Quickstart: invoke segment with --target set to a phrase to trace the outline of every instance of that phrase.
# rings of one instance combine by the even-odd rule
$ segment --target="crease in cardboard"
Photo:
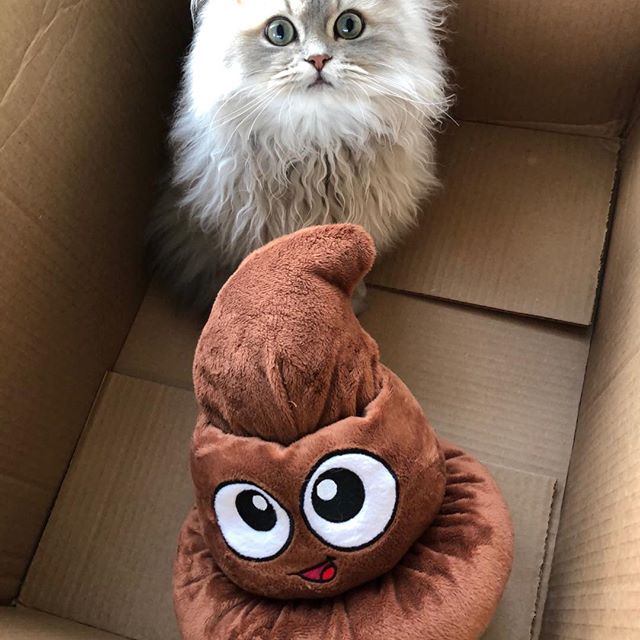
[[[42,538],[47,527],[57,500],[66,478],[84,438],[86,430],[86,425],[89,424],[100,400],[104,386],[108,378],[108,373],[105,373],[97,391],[93,402],[85,420],[85,426],[79,434],[66,468],[52,500],[49,501],[50,507],[43,525],[40,531],[35,544],[33,553],[29,564],[23,573],[23,578],[27,575],[32,562],[35,557],[42,542]]]
[[[0,640],[135,640],[122,636],[113,634],[89,625],[85,625],[41,611],[18,606],[19,607],[0,607]],[[6,635],[8,630],[11,635]]]
[[[195,421],[196,405],[192,393],[117,374],[109,374],[70,469],[20,596],[21,604],[125,636],[172,640],[177,637],[171,594],[171,571],[178,532],[185,515],[194,502],[188,464],[188,445]]]
[[[23,123],[29,120],[35,105],[46,90],[46,86],[57,63],[75,37],[78,28],[80,16],[78,11],[72,30],[71,36],[66,38],[61,44],[60,48],[53,54],[53,58],[48,61],[48,70],[44,78],[39,78],[39,86],[38,91],[32,98],[29,105],[21,111],[20,119],[14,128],[0,144],[0,152],[17,132],[18,133]],[[33,53],[34,47],[40,46],[47,35],[58,19],[70,9],[76,7],[74,6],[60,10],[54,16],[46,25],[40,27],[24,54],[23,58],[13,80],[5,92],[0,103],[0,109],[4,106],[6,101],[11,97],[12,90],[17,87],[33,60],[37,57],[44,54],[43,47]],[[77,4],[84,4],[83,0],[79,0]]]
[[[476,124],[485,124],[517,129],[521,129],[586,137],[591,139],[598,138],[604,141],[609,141],[615,144],[619,142],[625,123],[623,120],[615,120],[599,124],[576,124],[556,122],[532,122],[509,120],[483,120],[465,119],[464,122]]]
[[[526,473],[500,466],[489,465],[489,469],[503,491],[513,515],[515,531],[515,559],[512,575],[500,607],[483,640],[524,640],[532,637],[532,629],[539,601],[539,593],[547,587],[543,584],[545,563],[551,560],[551,554],[547,554],[546,542],[549,535],[554,494],[557,481],[553,478]]]
[[[511,0],[493,0],[490,4],[466,0],[459,3],[450,20],[450,29],[454,35],[448,48],[452,64],[456,70],[460,96],[458,110],[464,119],[533,122],[600,123],[626,119],[632,104],[634,86],[640,73],[640,31],[636,28],[640,18],[640,5],[634,0],[610,0],[606,3],[589,2],[577,3],[573,0],[538,0],[534,2],[515,2]]]

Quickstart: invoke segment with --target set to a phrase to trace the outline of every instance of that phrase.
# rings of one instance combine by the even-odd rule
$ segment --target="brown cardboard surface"
[[[128,637],[148,640],[177,639],[171,594],[172,568],[179,528],[193,500],[188,463],[189,440],[195,424],[195,401],[189,392],[113,374],[107,379],[66,478],[20,596],[22,604]]]
[[[0,607],[0,640],[122,640],[122,637],[101,631],[47,614],[24,608],[16,608]]]
[[[640,634],[640,464],[640,256],[640,127],[636,125],[629,141],[623,166],[618,209],[614,222],[602,297],[585,386],[552,577],[543,632],[545,640],[576,638],[587,640],[636,640]]]
[[[383,361],[404,380],[418,399],[437,431],[488,462],[564,480],[569,462],[589,346],[588,330],[566,327],[547,322],[515,317],[374,289],[370,293],[370,308],[362,318],[363,325],[379,341]]]
[[[171,571],[177,532],[192,499],[190,479],[187,470],[188,439],[194,424],[194,407],[191,393],[112,373],[104,387],[52,515],[20,599],[24,604],[135,639],[175,640],[177,636],[171,605]],[[512,509],[518,539],[514,572],[489,640],[507,638],[506,632],[528,632],[535,604],[554,480],[497,467],[490,467]]]
[[[629,115],[640,76],[640,29],[640,4],[635,0],[579,0],[538,0],[531,2],[508,0],[459,0],[451,25],[451,57],[460,94],[457,114],[460,119],[486,121],[508,121],[513,123],[572,124],[614,135],[620,132]]]
[[[144,285],[140,262],[140,226],[151,203],[162,152],[163,120],[185,38],[179,14],[188,17],[188,6],[180,10],[176,0],[160,0],[150,12],[144,2],[80,2],[73,0],[5,0],[2,4],[2,36],[0,40],[0,342],[0,586],[0,603],[14,598],[105,370],[113,364],[141,299]]]
[[[591,322],[619,146],[611,141],[562,134],[467,123],[458,128],[452,126],[441,142],[443,192],[422,212],[419,228],[390,256],[383,258],[369,280],[376,285],[487,307],[585,325]]]
[[[515,549],[513,570],[499,609],[483,640],[525,640],[530,637],[531,627],[536,611],[538,595],[545,553],[549,521],[556,482],[552,478],[519,472],[496,466],[489,466],[490,470],[500,487],[511,510],[515,533]]]
[[[205,323],[205,319],[184,309],[176,307],[171,301],[167,293],[153,282],[142,304],[122,350],[114,368],[116,372],[143,379],[188,389],[192,389],[192,367],[195,348],[201,331]]]

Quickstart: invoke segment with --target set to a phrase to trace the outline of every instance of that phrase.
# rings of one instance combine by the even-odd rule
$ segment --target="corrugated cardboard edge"
[[[549,584],[555,550],[557,534],[553,535],[551,529],[551,521],[554,508],[558,495],[558,484],[557,480],[554,486],[553,495],[549,510],[549,525],[544,545],[544,553],[540,568],[540,573],[536,605],[534,615],[531,621],[531,630],[530,634],[531,640],[538,640],[540,637],[544,610],[549,589]]]
[[[114,372],[137,378],[185,389],[192,389],[192,367],[195,348],[206,319],[188,310],[177,307],[159,283],[154,280],[149,288],[114,367]]]
[[[508,494],[508,487],[501,486],[500,479],[505,475],[511,475],[515,478],[530,478],[530,483],[536,483],[541,491],[546,490],[545,503],[541,501],[537,504],[543,505],[546,518],[540,522],[543,528],[543,538],[536,541],[537,545],[536,571],[537,575],[536,594],[530,605],[529,620],[522,620],[522,628],[507,630],[509,637],[502,635],[496,635],[496,630],[491,627],[482,640],[525,640],[522,634],[526,625],[528,629],[527,638],[536,640],[538,635],[534,635],[534,621],[541,612],[538,608],[541,604],[540,593],[548,589],[548,571],[544,571],[552,564],[553,550],[548,547],[552,523],[552,517],[558,484],[556,479],[546,476],[526,472],[501,465],[489,464],[488,468],[504,493]],[[518,552],[518,513],[520,509],[528,508],[520,502],[509,503],[516,531],[516,552],[515,559],[517,562]],[[539,500],[543,499],[542,493],[538,496]]]

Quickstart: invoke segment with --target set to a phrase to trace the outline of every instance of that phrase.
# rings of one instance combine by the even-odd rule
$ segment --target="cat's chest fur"
[[[428,185],[426,178],[431,175],[426,169],[429,146],[420,127],[406,131],[402,141],[392,141],[372,135],[354,143],[348,140],[333,140],[331,144],[319,145],[301,139],[299,148],[283,148],[276,135],[262,135],[258,132],[244,139],[201,140],[209,149],[209,153],[197,154],[202,162],[194,164],[183,182],[189,184],[188,204],[191,216],[202,228],[216,236],[220,247],[229,249],[230,255],[246,254],[268,241],[307,226],[337,222],[352,222],[365,226],[382,250],[397,234],[397,229],[413,222],[418,199]]]

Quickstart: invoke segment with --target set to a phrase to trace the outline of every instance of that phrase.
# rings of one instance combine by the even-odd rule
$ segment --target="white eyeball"
[[[389,527],[395,515],[398,498],[398,482],[390,468],[380,459],[365,451],[347,451],[332,454],[322,460],[313,470],[305,483],[302,495],[302,512],[307,526],[326,544],[339,550],[354,551],[370,545],[380,538]]]
[[[265,561],[279,556],[289,544],[293,533],[292,521],[288,514],[273,497],[256,485],[240,482],[228,482],[219,486],[212,501],[217,522],[223,537],[229,548],[242,558],[255,561]]]

